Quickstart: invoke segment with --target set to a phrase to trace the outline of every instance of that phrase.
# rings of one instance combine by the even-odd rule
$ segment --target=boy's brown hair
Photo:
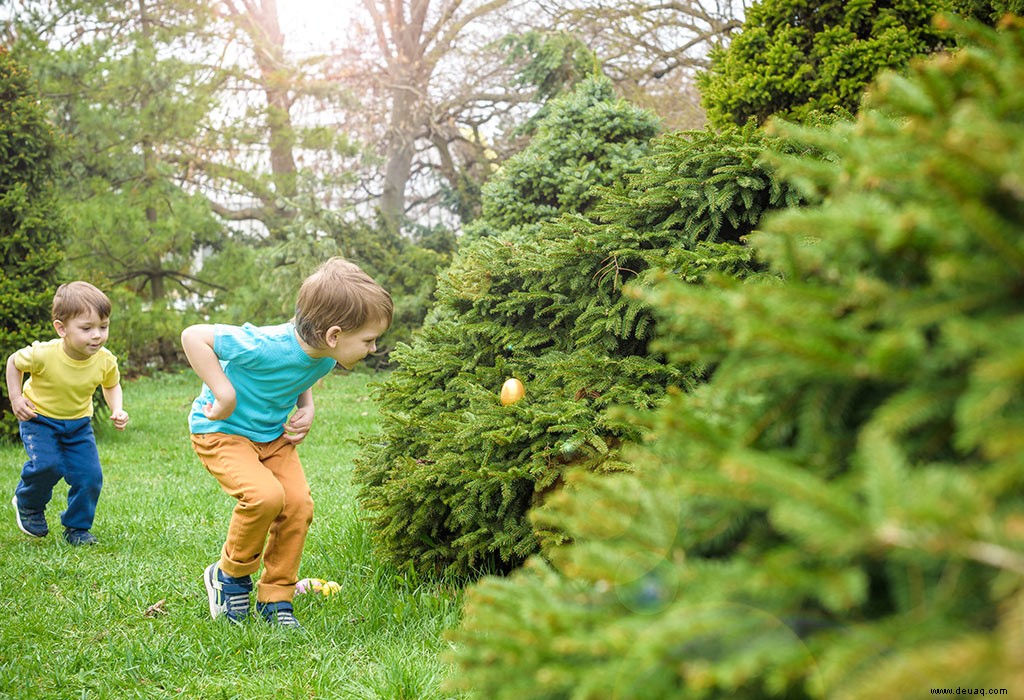
[[[109,318],[112,310],[112,304],[108,297],[100,290],[88,282],[80,281],[74,281],[59,286],[54,296],[52,310],[52,320],[65,322],[94,310],[102,320]]]
[[[357,265],[339,257],[331,257],[303,282],[298,295],[294,320],[296,331],[301,339],[315,348],[324,346],[326,332],[333,326],[338,326],[344,331],[354,331],[372,322],[383,322],[387,327],[392,322],[393,304],[390,294],[385,290]]]

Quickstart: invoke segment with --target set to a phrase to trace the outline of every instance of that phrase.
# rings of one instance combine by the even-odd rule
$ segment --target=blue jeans
[[[27,511],[43,511],[51,499],[54,487],[63,477],[69,485],[67,509],[60,515],[63,527],[88,530],[92,527],[102,483],[102,472],[90,417],[68,420],[53,419],[38,415],[34,419],[20,423],[20,434],[29,459],[23,467],[16,493],[19,506]]]

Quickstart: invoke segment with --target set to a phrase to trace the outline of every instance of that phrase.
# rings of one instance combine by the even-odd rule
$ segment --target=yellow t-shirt
[[[35,407],[37,413],[53,419],[69,420],[92,416],[93,412],[92,396],[99,385],[110,389],[119,383],[120,377],[115,356],[107,348],[102,348],[94,355],[85,360],[76,360],[69,357],[63,349],[63,339],[58,338],[44,342],[37,342],[16,352],[14,356],[14,363],[17,369],[31,375],[25,382],[22,391]]]

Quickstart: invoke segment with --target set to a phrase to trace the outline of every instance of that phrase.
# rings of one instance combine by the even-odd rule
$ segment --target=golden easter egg
[[[519,379],[513,377],[506,380],[501,388],[500,397],[501,404],[507,406],[515,403],[524,397],[525,393],[525,387]]]

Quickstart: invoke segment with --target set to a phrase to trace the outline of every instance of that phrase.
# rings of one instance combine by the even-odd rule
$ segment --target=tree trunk
[[[262,0],[260,9],[251,11],[249,15],[252,25],[250,33],[267,103],[267,122],[269,134],[270,161],[276,201],[263,203],[272,215],[265,222],[272,238],[283,237],[282,225],[295,216],[293,201],[297,194],[297,170],[293,152],[295,135],[290,112],[293,102],[289,87],[293,77],[284,53],[284,36],[280,28],[276,0]]]
[[[298,193],[297,168],[294,156],[295,132],[290,111],[294,103],[293,89],[296,75],[285,54],[284,36],[281,30],[276,0],[247,0],[238,7],[235,2],[227,0],[222,4],[227,14],[249,37],[259,73],[259,88],[263,91],[267,105],[267,119],[268,141],[273,189],[270,195],[260,195],[261,210],[258,217],[266,227],[271,239],[281,239],[285,236],[284,225],[295,216],[295,199]]]
[[[394,90],[392,112],[387,145],[384,185],[380,203],[380,213],[382,221],[389,232],[397,233],[404,222],[406,189],[411,173],[411,167],[414,155],[413,114],[417,100],[415,94],[406,87],[400,86]]]

